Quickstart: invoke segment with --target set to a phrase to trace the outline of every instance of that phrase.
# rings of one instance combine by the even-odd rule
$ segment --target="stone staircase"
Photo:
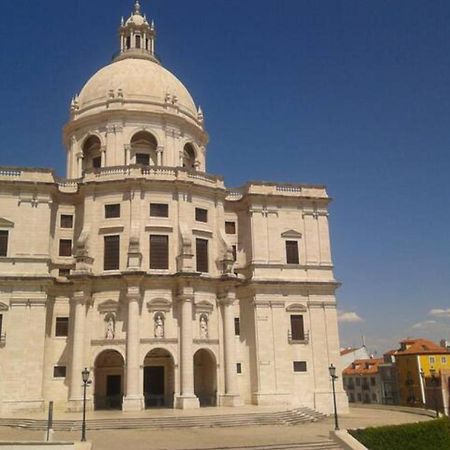
[[[224,427],[266,425],[294,425],[306,422],[312,422],[322,419],[324,415],[306,407],[283,411],[269,412],[216,414],[193,416],[159,416],[137,417],[124,417],[118,412],[117,417],[107,418],[93,418],[86,421],[87,430],[124,429],[180,428],[187,427]],[[20,428],[31,430],[45,430],[47,426],[47,421],[43,419],[9,418],[0,418],[0,426]],[[81,429],[81,420],[54,420],[52,428],[56,431],[75,431]]]
[[[230,447],[217,447],[205,449],[203,450],[344,450],[331,440],[323,440],[321,441],[310,442],[304,443],[280,444],[268,445],[248,446]]]

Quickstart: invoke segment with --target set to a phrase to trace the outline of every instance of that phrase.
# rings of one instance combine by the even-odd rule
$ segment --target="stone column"
[[[156,150],[157,152],[157,164],[158,166],[162,166],[163,164],[163,149],[165,149],[161,146],[158,146]]]
[[[71,299],[72,303],[72,335],[71,358],[69,397],[68,407],[69,411],[81,411],[83,402],[82,383],[82,372],[84,368],[84,345],[85,333],[86,311],[87,293],[84,291],[76,291]]]
[[[139,384],[140,374],[140,365],[139,350],[140,346],[139,313],[139,304],[141,296],[139,285],[128,285],[126,297],[128,305],[127,333],[126,348],[126,383],[125,396],[123,400],[123,411],[131,411],[142,410],[144,406],[142,391]]]
[[[178,298],[179,302],[179,308],[181,320],[180,359],[181,380],[180,387],[180,395],[176,400],[176,407],[180,409],[199,408],[199,401],[194,392],[194,369],[192,347],[193,332],[192,327],[192,306],[194,299],[194,292],[192,287],[183,287],[181,292]]]
[[[125,157],[125,165],[130,165],[131,155],[131,145],[127,144],[124,145]]]
[[[83,158],[83,154],[84,153],[80,152],[76,154],[77,160],[77,178],[81,178],[82,176],[82,170]]]
[[[106,165],[106,146],[102,146],[100,149],[101,157],[101,167],[105,167]]]
[[[221,298],[221,302],[223,310],[223,339],[224,355],[225,389],[224,394],[220,396],[220,406],[237,406],[241,403],[238,391],[236,371],[235,340],[234,325],[234,314],[233,307],[235,300],[235,292],[228,292],[225,296]]]

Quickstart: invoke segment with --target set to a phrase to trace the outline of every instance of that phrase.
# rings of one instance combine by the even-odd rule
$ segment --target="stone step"
[[[118,411],[118,418],[96,419],[88,419],[86,423],[87,429],[93,430],[106,429],[176,428],[189,427],[225,427],[259,425],[265,425],[282,424],[291,425],[319,420],[325,416],[308,408],[299,408],[291,410],[268,413],[260,413],[214,414],[207,416],[174,416],[140,417],[133,418],[127,417],[121,417]],[[5,426],[30,429],[31,430],[46,430],[47,420],[2,418],[0,422],[0,426]],[[81,420],[54,420],[53,425],[54,431],[73,431],[81,429]]]
[[[331,440],[324,440],[322,441],[302,443],[278,444],[266,445],[250,446],[228,447],[217,447],[205,449],[206,450],[344,450]]]

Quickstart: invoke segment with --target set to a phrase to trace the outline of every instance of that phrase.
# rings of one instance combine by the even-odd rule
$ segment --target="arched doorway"
[[[103,350],[97,357],[95,361],[94,376],[95,385],[94,388],[94,403],[95,409],[121,409],[122,405],[124,378],[124,360],[121,354],[115,350]]]
[[[194,391],[199,400],[200,406],[216,406],[217,388],[217,379],[216,360],[214,355],[209,351],[205,349],[199,349],[194,356]]]
[[[83,161],[82,165],[84,171],[90,169],[101,168],[101,143],[99,138],[94,135],[90,135],[86,140],[83,145]]]
[[[192,145],[188,143],[184,146],[183,151],[183,168],[189,169],[190,170],[196,170],[195,151]]]
[[[136,164],[141,164],[147,166],[156,166],[158,162],[157,161],[157,155],[156,151],[157,147],[157,142],[155,138],[151,133],[144,131],[140,131],[133,136],[131,140],[131,145],[134,162]]]
[[[144,384],[143,388],[145,404],[145,408],[160,407],[173,407],[174,392],[175,388],[174,364],[174,360],[169,351],[161,348],[156,348],[148,352],[144,360]]]

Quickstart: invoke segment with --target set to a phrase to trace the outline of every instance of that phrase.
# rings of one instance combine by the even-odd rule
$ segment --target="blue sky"
[[[340,325],[342,345],[358,344],[364,334],[369,348],[384,351],[406,336],[450,337],[450,232],[450,180],[450,2],[425,0],[354,0],[141,0],[144,11],[155,20],[158,32],[157,51],[166,67],[182,79],[204,111],[211,140],[208,150],[208,172],[223,174],[229,186],[237,186],[250,179],[326,184],[333,199],[330,218],[336,275],[343,285],[338,292],[339,309],[344,313]],[[129,15],[133,0],[28,1],[2,3],[1,54],[0,164],[51,167],[63,175],[65,155],[61,142],[61,128],[67,119],[70,99],[93,73],[108,62],[118,46],[117,31],[121,15]]]

